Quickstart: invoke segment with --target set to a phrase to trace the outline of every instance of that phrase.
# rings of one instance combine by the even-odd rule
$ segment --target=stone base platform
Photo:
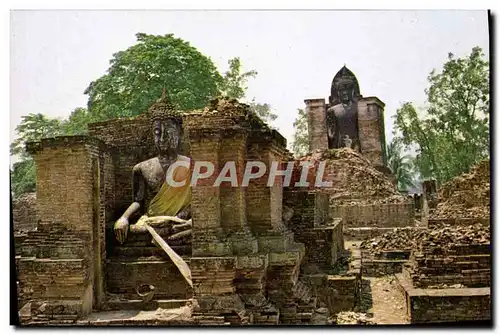
[[[403,266],[409,259],[411,251],[407,250],[394,250],[381,252],[373,254],[366,250],[362,250],[362,257],[361,272],[363,276],[375,277],[379,277],[387,275],[401,273],[403,270]]]
[[[113,294],[120,294],[124,299],[133,300],[138,298],[136,288],[140,285],[148,284],[155,286],[155,290],[154,299],[188,299],[192,297],[192,290],[177,268],[173,263],[166,255],[149,257],[128,259],[112,258],[106,260],[106,282],[107,290]],[[184,257],[185,262],[190,264],[190,258]]]
[[[406,311],[411,323],[433,323],[483,321],[491,320],[491,294],[490,287],[472,288],[459,288],[429,289],[415,288],[408,278],[402,274],[396,274],[400,290],[404,296],[406,303]]]
[[[330,315],[343,311],[352,311],[359,304],[361,293],[361,254],[359,248],[348,244],[349,248],[343,257],[348,257],[348,263],[343,265],[339,263],[334,267],[330,269],[323,269],[322,273],[310,274],[304,274],[300,277],[311,286],[314,296],[317,296],[319,301],[318,308],[327,308]]]

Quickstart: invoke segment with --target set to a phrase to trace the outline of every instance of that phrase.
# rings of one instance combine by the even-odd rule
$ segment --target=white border
[[[213,1],[209,3],[200,0],[196,1],[190,0],[170,2],[149,0],[135,1],[125,0],[119,1],[99,0],[77,1],[48,1],[44,3],[37,1],[7,1],[1,3],[1,26],[2,56],[3,60],[1,68],[2,88],[1,92],[4,104],[3,115],[8,115],[9,107],[9,31],[9,9],[43,9],[47,10],[56,9],[134,9],[138,10],[143,9],[167,9],[171,10],[180,9],[188,10],[205,9],[235,9],[239,10],[252,9],[310,10],[319,9],[327,10],[342,9],[393,9],[485,9],[492,8],[494,14],[498,14],[498,1],[475,0],[433,1],[426,0],[414,1],[396,1],[380,0],[376,2],[355,0],[351,1],[331,1],[327,2],[315,0],[303,1],[290,0],[286,1],[260,0],[246,1]],[[8,168],[9,154],[7,145],[9,141],[9,122],[1,122],[4,129],[0,134],[7,138],[1,147],[1,153],[5,160],[1,173],[2,190],[0,203],[2,207],[2,213],[9,213],[9,191]],[[2,244],[4,248],[2,255],[2,268],[5,275],[9,270],[9,249],[6,250],[10,240],[8,232],[9,218],[3,222]],[[5,299],[1,307],[3,332],[13,332],[14,328],[7,326],[9,322],[9,302]],[[267,330],[262,329],[250,330],[254,332],[277,331],[290,331],[290,328],[274,328]],[[10,277],[3,275],[2,280],[4,290],[8,290]],[[323,330],[339,333],[345,333],[346,329],[332,328]],[[438,331],[433,329],[423,329],[416,332],[434,333]],[[379,333],[386,332],[385,328],[379,330],[371,328],[370,332]],[[500,117],[496,116],[495,127],[499,129]],[[206,329],[202,332],[217,332],[221,329]],[[299,328],[298,331],[310,331],[314,328]],[[124,328],[119,329],[108,329],[114,332],[123,332]],[[230,329],[238,332],[249,331],[249,329]],[[186,329],[181,331],[196,332],[196,329]],[[494,155],[497,156],[498,145],[495,145]],[[497,88],[494,93],[498,91],[499,80],[495,80]],[[90,333],[93,329],[89,328],[82,331]],[[497,303],[495,318],[499,312]],[[158,329],[157,331],[168,331],[168,329]],[[493,38],[498,41],[497,33]],[[136,328],[134,332],[143,331]],[[498,16],[495,23],[498,27]],[[4,297],[9,296],[6,291]],[[44,330],[37,330],[34,332],[41,332]],[[500,205],[494,207],[500,209]],[[494,285],[498,287],[496,280]],[[354,331],[360,331],[359,327]],[[493,95],[497,98],[498,94]]]

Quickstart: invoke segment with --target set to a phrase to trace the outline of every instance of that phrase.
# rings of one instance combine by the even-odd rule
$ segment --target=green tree
[[[35,165],[32,159],[28,157],[18,162],[14,163],[10,171],[11,185],[11,190],[14,196],[16,197],[25,193],[34,192],[36,185],[36,172]]]
[[[411,158],[403,153],[403,150],[401,140],[395,137],[387,146],[387,157],[388,165],[395,177],[396,177],[398,190],[403,191],[407,191],[411,187],[415,187],[412,168]]]
[[[248,80],[255,77],[258,73],[257,71],[253,70],[242,73],[242,67],[240,57],[235,57],[228,61],[229,69],[224,73],[220,89],[221,94],[227,97],[240,100],[245,98],[248,87],[247,84]],[[277,119],[277,115],[272,110],[271,104],[263,103],[257,103],[254,97],[249,103],[250,107],[260,118],[269,123]]]
[[[297,157],[303,156],[309,152],[308,124],[307,116],[305,110],[301,109],[298,109],[298,114],[293,124],[294,130],[292,148],[292,150]]]
[[[415,164],[423,178],[435,178],[441,183],[469,170],[477,162],[489,156],[489,64],[480,48],[475,47],[467,57],[457,59],[450,53],[447,61],[440,72],[433,70],[428,77],[429,87],[426,91],[429,106],[423,115],[418,113],[412,103],[404,103],[395,115],[395,131],[401,134],[403,143],[416,149]]]
[[[90,84],[84,93],[89,95],[88,109],[95,119],[102,120],[124,116],[135,116],[147,110],[150,106],[161,95],[163,87],[167,88],[173,103],[182,110],[190,110],[203,108],[209,100],[217,95],[222,82],[222,78],[212,61],[187,42],[168,34],[163,36],[148,35],[143,33],[136,34],[138,43],[126,50],[115,53],[110,61],[111,65],[106,74]]]
[[[50,118],[40,113],[35,114],[31,113],[28,115],[22,117],[21,123],[17,126],[15,130],[18,136],[10,145],[10,151],[11,155],[18,155],[22,158],[28,157],[25,151],[25,142],[37,141],[45,137],[51,137],[59,135],[62,133],[61,126],[61,120],[53,118]]]
[[[229,67],[227,71],[224,73],[222,82],[220,88],[221,94],[231,98],[238,99],[243,99],[245,96],[248,88],[247,83],[250,78],[254,78],[258,74],[257,71],[253,70],[241,73],[241,61],[239,57],[236,57],[229,60],[228,63]]]
[[[32,113],[22,117],[21,123],[15,129],[18,136],[10,145],[10,152],[11,156],[18,156],[20,160],[13,165],[10,171],[11,185],[11,190],[15,196],[28,192],[34,192],[36,183],[35,168],[34,160],[30,158],[25,149],[26,142],[37,141],[43,138],[57,136],[62,134],[61,120],[54,118],[50,118],[40,113],[36,114]]]
[[[82,135],[87,133],[88,129],[88,124],[92,122],[99,121],[98,119],[94,118],[90,112],[85,108],[78,107],[73,110],[68,118],[61,123],[61,133],[64,135]]]

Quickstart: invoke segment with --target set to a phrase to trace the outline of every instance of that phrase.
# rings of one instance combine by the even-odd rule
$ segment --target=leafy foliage
[[[87,128],[89,123],[99,121],[85,108],[78,107],[74,109],[74,110],[70,115],[67,120],[64,120],[61,125],[61,132],[65,135],[82,135],[87,133]]]
[[[239,100],[245,98],[247,89],[247,83],[250,78],[254,78],[258,73],[257,71],[253,70],[241,73],[241,60],[237,57],[228,60],[229,68],[224,74],[221,86],[221,94],[230,98],[237,99]],[[272,111],[272,107],[266,103],[257,103],[254,97],[249,103],[251,109],[261,118],[266,122],[271,122],[277,119],[277,115]]]
[[[59,135],[62,133],[61,126],[61,120],[50,118],[40,113],[35,114],[31,113],[28,115],[22,117],[22,121],[15,129],[19,137],[10,144],[10,151],[11,155],[19,155],[24,158],[28,156],[25,151],[25,142],[37,141],[45,137],[51,137]]]
[[[203,108],[209,100],[217,95],[222,82],[222,78],[211,60],[202,54],[187,42],[168,34],[163,36],[148,35],[143,33],[137,33],[138,43],[124,51],[116,52],[110,62],[111,66],[107,74],[92,82],[84,92],[89,95],[88,108],[92,115],[101,120],[109,119],[124,116],[135,116],[147,110],[153,102],[157,100],[165,86],[168,90],[171,100],[180,110],[189,110]]]
[[[247,85],[248,79],[253,78],[258,74],[257,71],[253,70],[247,72],[241,73],[241,61],[239,57],[235,57],[228,61],[229,69],[224,73],[222,83],[220,87],[221,94],[231,98],[237,99],[241,99],[245,97],[246,91],[248,89]]]
[[[401,133],[403,145],[414,146],[417,152],[415,159],[415,165],[423,178],[434,178],[441,183],[469,170],[474,164],[489,156],[489,63],[485,60],[481,49],[476,46],[468,57],[456,59],[450,52],[441,72],[432,71],[428,77],[429,87],[426,91],[429,107],[424,115],[420,115],[412,103],[404,103],[395,115],[395,132]]]
[[[301,157],[309,152],[308,125],[307,116],[305,110],[301,109],[298,109],[298,114],[293,124],[294,130],[292,148],[292,150],[296,156]]]
[[[10,171],[11,185],[11,190],[15,197],[16,197],[22,194],[35,191],[36,183],[36,172],[35,165],[33,159],[29,158],[25,158],[25,159],[19,162],[15,163]]]
[[[397,138],[395,138],[388,144],[387,148],[388,166],[396,178],[398,190],[402,191],[406,191],[410,188],[415,186],[413,175],[411,159],[408,155],[404,155],[401,140]]]

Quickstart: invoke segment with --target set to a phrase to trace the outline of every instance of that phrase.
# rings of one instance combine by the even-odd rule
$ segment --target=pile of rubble
[[[409,250],[415,248],[415,242],[419,239],[423,237],[426,232],[422,229],[399,229],[397,228],[392,231],[371,239],[364,240],[361,244],[361,248],[366,250],[370,250],[374,252],[388,251],[393,250]]]
[[[18,233],[30,231],[35,229],[37,224],[36,213],[36,193],[27,193],[12,200],[12,210],[14,227],[14,231]]]
[[[471,169],[469,173],[460,175],[441,186],[438,192],[438,203],[437,208],[430,213],[430,219],[461,218],[490,218],[490,160],[483,160]]]
[[[306,161],[312,162],[316,168],[320,161],[326,161],[325,170],[323,180],[332,182],[332,187],[328,189],[334,201],[344,201],[341,199],[364,199],[377,200],[384,199],[389,202],[405,202],[405,197],[399,194],[395,186],[384,173],[380,172],[372,165],[370,161],[361,154],[349,148],[340,148],[342,149],[317,150],[309,154],[298,159],[299,162]],[[310,176],[316,177],[316,172],[314,168],[310,168]]]
[[[442,228],[433,230],[425,230],[426,233],[416,241],[416,249],[421,250],[428,247],[436,247],[445,250],[458,244],[490,244],[490,227],[479,224],[474,225],[464,226],[443,226]]]
[[[228,118],[238,119],[240,121],[244,120],[254,127],[268,131],[273,131],[251,108],[248,104],[241,103],[236,99],[225,97],[218,97],[211,100],[203,110],[192,111],[188,113],[192,115],[208,115],[217,116],[219,115]]]
[[[342,324],[361,325],[365,325],[376,324],[364,313],[362,313],[350,311],[346,311],[336,314],[331,320],[331,324]]]
[[[443,249],[447,249],[452,246],[459,244],[490,244],[490,231],[489,227],[479,224],[465,226],[456,226],[444,225],[437,229],[396,229],[393,231],[371,239],[366,240],[361,243],[361,248],[375,252],[395,250],[421,250],[428,247],[434,247]]]

